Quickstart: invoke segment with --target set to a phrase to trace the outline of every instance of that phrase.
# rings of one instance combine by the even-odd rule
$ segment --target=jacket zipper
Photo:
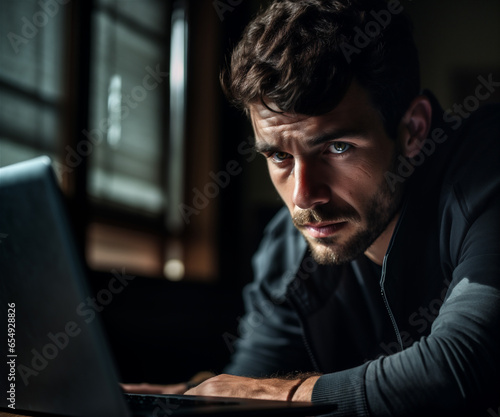
[[[387,266],[388,258],[393,246],[393,244],[406,210],[408,202],[406,200],[403,205],[399,218],[392,236],[386,253],[383,259],[381,278],[380,280],[381,294],[383,301],[389,316],[395,333],[402,352],[404,348],[401,335],[396,321],[393,313],[390,307],[385,288],[386,270]]]
[[[392,324],[394,330],[399,344],[402,351],[404,349],[400,332],[398,327],[393,313],[390,307],[385,290],[385,289],[386,267],[389,250],[384,257],[382,267],[382,271],[380,283],[381,291],[381,295]]]
[[[296,297],[294,292],[289,292],[290,296],[288,299],[292,307],[298,313],[299,319],[302,324],[302,327],[305,331],[306,325],[306,321],[303,313],[300,307],[300,303],[292,298]],[[307,339],[306,332],[302,331],[302,337],[306,350],[311,360],[313,366],[316,372],[321,372],[320,367],[319,369],[318,363],[314,354],[310,346],[309,340]]]

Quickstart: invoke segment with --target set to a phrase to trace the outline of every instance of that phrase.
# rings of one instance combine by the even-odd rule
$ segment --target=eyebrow
[[[310,147],[315,147],[325,143],[344,138],[348,137],[353,138],[360,140],[369,140],[363,137],[361,130],[351,129],[341,129],[331,132],[327,133],[323,135],[307,140],[307,145]],[[268,143],[263,141],[259,141],[256,139],[255,143],[254,148],[257,152],[264,153],[270,153],[279,151],[281,149],[277,146]]]
[[[269,144],[266,142],[260,142],[255,141],[254,147],[255,151],[259,153],[266,154],[276,152],[280,150],[277,146]]]

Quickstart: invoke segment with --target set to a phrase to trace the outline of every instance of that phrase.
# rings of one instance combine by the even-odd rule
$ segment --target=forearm
[[[288,401],[311,401],[313,388],[320,375],[315,375],[295,376],[292,378],[251,378],[222,374],[205,381],[185,393],[188,395],[194,395],[215,396],[266,399]]]
[[[440,313],[433,325],[431,335],[401,352],[374,360],[358,367],[322,376],[316,383],[313,393],[313,401],[339,403],[338,415],[404,416],[413,415],[434,415],[437,411],[441,415],[480,415],[485,414],[489,405],[498,399],[499,383],[497,378],[500,367],[498,356],[500,336],[498,318],[500,314],[500,296],[494,288],[464,281],[463,285],[457,288],[456,294],[442,306]]]

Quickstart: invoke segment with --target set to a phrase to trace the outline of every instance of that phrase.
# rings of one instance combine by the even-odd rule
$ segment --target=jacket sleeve
[[[296,314],[287,303],[284,294],[288,283],[293,279],[304,254],[306,246],[291,224],[288,212],[284,209],[278,213],[266,228],[264,237],[253,259],[254,281],[246,286],[243,293],[246,313],[239,323],[238,338],[234,344],[235,349],[230,362],[224,372],[235,375],[261,377],[300,371],[311,371],[311,363],[304,346],[300,322]]]
[[[448,236],[454,243],[449,245],[453,252],[452,282],[429,335],[422,338],[404,351],[369,362],[357,368],[322,376],[314,387],[313,401],[337,401],[340,406],[339,415],[407,416],[440,415],[499,416],[500,381],[498,376],[500,372],[500,197],[485,199],[475,207],[469,207],[463,197],[462,190],[455,190],[454,214],[449,220],[454,224]],[[456,214],[457,205],[462,214]]]

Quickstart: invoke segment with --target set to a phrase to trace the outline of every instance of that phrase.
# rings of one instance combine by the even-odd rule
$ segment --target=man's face
[[[259,103],[249,107],[255,134],[257,150],[266,157],[272,182],[291,213],[295,225],[305,237],[317,262],[323,264],[348,262],[365,252],[387,227],[398,211],[401,203],[401,191],[391,192],[383,174],[393,170],[397,149],[396,142],[386,134],[380,115],[370,103],[367,93],[354,82],[342,101],[332,112],[319,116],[308,116],[292,114],[280,114],[271,111]]]

